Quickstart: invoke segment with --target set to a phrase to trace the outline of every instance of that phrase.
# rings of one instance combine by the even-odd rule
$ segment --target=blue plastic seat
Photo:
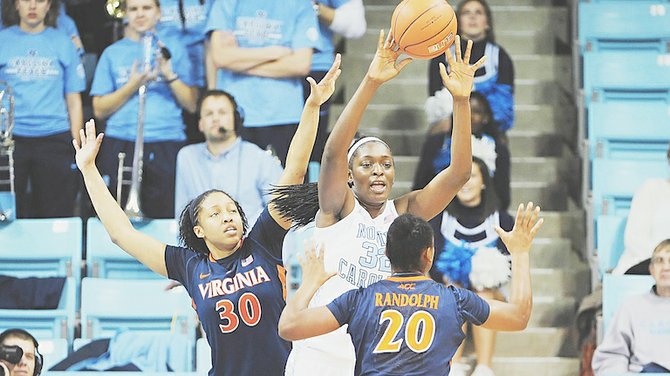
[[[167,291],[166,288],[171,282],[165,279],[161,280],[124,280],[88,278],[82,280],[81,317],[82,326],[81,335],[82,339],[91,339],[112,337],[118,330],[129,330],[147,332],[163,331],[189,336],[194,344],[196,324],[195,312],[191,306],[191,300],[184,288],[180,287]]]
[[[79,280],[81,273],[82,224],[80,218],[64,218],[60,219],[22,219],[0,224],[0,274],[4,274],[19,277],[26,277],[30,276],[41,277],[64,276],[73,277],[75,281]]]
[[[583,55],[583,84],[587,108],[592,102],[615,100],[637,100],[641,99],[650,100],[667,100],[670,92],[670,55],[666,53],[648,52],[591,52],[587,51]]]
[[[642,184],[647,179],[667,176],[668,163],[663,160],[629,160],[601,159],[597,158],[593,160],[592,175],[592,190],[594,210],[595,215],[608,214],[620,215],[628,213],[633,195]]]
[[[654,284],[653,277],[646,275],[619,275],[605,274],[603,280],[603,325],[606,332],[610,323],[621,304],[631,296],[642,294],[649,291]]]
[[[154,272],[113,244],[102,223],[97,218],[92,218],[87,221],[87,275],[91,277],[119,279],[164,279],[164,277]],[[137,229],[167,244],[176,244],[178,232],[177,221],[170,219],[154,219],[154,220],[133,224]]]
[[[627,49],[631,50],[644,49],[665,49],[665,44],[670,38],[670,5],[657,1],[649,1],[631,0],[611,2],[613,1],[599,1],[580,2],[578,6],[578,28],[579,40],[582,50]]]
[[[588,137],[590,144],[590,158],[623,159],[650,159],[665,160],[670,140],[670,103],[663,101],[608,101],[591,103],[588,113]]]
[[[627,217],[620,215],[601,215],[596,218],[596,246],[598,259],[598,263],[601,276],[615,267],[624,249],[624,235]]]

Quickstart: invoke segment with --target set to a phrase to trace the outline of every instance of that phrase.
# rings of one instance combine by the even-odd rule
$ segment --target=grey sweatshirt
[[[595,351],[592,362],[592,366],[596,376],[601,376],[641,371],[644,365],[654,362],[670,370],[670,297],[659,297],[653,290],[642,295],[635,296],[625,302],[619,309],[606,333],[602,342]]]

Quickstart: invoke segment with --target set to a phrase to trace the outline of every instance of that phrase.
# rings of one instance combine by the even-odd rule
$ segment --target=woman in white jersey
[[[337,272],[336,276],[325,283],[312,299],[310,306],[326,304],[348,290],[367,285],[391,275],[390,264],[384,253],[386,233],[392,221],[400,214],[410,213],[427,220],[442,212],[469,177],[471,172],[470,117],[469,97],[473,84],[474,71],[484,63],[484,58],[469,66],[470,43],[461,59],[460,38],[456,36],[456,60],[448,53],[447,57],[451,70],[448,76],[443,65],[441,71],[445,87],[449,89],[454,99],[454,130],[452,134],[452,164],[436,176],[424,189],[411,192],[393,200],[388,200],[394,180],[394,162],[389,146],[378,138],[364,137],[347,149],[356,134],[363,112],[379,87],[397,75],[412,59],[397,60],[401,53],[391,35],[386,40],[381,30],[375,56],[366,75],[340,117],[327,141],[322,159],[319,183],[315,238],[327,248],[325,263],[328,270]],[[287,364],[286,375],[312,375],[317,369],[320,376],[339,375],[353,375],[355,363],[354,348],[344,326],[336,331],[322,336],[295,342]]]

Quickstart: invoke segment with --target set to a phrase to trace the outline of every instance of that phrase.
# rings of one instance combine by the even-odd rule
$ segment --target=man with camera
[[[40,376],[43,361],[43,357],[38,353],[38,342],[31,334],[24,330],[20,329],[8,329],[0,334],[0,376]]]

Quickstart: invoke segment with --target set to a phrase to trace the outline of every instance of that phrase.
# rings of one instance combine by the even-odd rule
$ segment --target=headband
[[[383,144],[388,148],[390,149],[390,147],[382,140],[376,137],[372,136],[367,136],[359,139],[351,145],[347,154],[347,158],[348,162],[351,162],[351,160],[355,152],[359,147],[368,142],[372,142],[374,141],[379,142]]]

